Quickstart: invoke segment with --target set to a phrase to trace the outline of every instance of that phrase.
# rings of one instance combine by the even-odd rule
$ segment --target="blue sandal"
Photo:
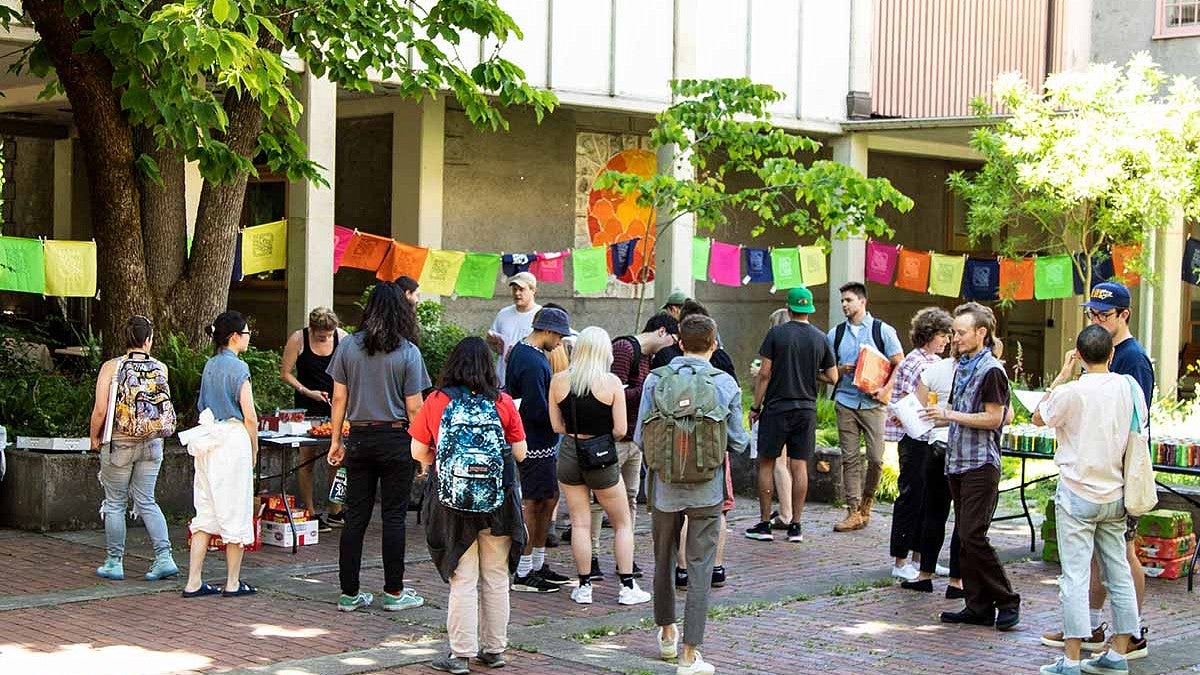
[[[222,597],[236,597],[255,594],[257,592],[256,588],[244,582],[240,582],[237,590],[232,592],[226,591],[222,593]]]
[[[203,583],[196,591],[182,591],[182,598],[194,598],[221,594],[224,590],[219,586],[212,586],[206,583]]]

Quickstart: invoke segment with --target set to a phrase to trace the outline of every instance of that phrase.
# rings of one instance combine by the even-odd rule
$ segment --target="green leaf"
[[[213,18],[220,24],[224,24],[230,17],[231,10],[230,5],[230,0],[213,0],[212,11]]]

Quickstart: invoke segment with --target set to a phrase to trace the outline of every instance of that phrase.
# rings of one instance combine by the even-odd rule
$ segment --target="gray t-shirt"
[[[418,347],[403,339],[400,346],[391,352],[368,355],[364,345],[364,333],[355,333],[341,342],[327,371],[336,383],[346,385],[348,389],[346,420],[354,422],[380,421],[388,422],[408,419],[405,397],[420,393],[432,384]]]

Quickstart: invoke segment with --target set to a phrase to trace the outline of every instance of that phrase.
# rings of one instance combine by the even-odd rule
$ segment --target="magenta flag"
[[[535,261],[531,263],[530,270],[539,281],[550,283],[564,283],[564,261],[566,256],[565,252],[555,252],[553,253],[538,253]]]
[[[742,277],[740,268],[741,256],[741,248],[737,245],[713,241],[710,249],[709,274],[710,280],[715,283],[728,286],[740,286]]]
[[[333,263],[333,271],[336,273],[340,267],[341,261],[345,252],[354,236],[354,230],[349,228],[335,225],[334,230]]]
[[[865,266],[864,274],[867,281],[887,285],[891,285],[893,281],[898,257],[899,248],[895,245],[885,244],[870,240],[866,245]]]

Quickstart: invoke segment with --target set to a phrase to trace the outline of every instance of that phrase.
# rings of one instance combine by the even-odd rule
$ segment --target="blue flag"
[[[1193,285],[1200,286],[1200,239],[1193,238],[1189,238],[1185,246],[1182,269],[1182,279],[1188,283]]]
[[[233,282],[240,282],[244,277],[242,270],[242,259],[243,239],[241,230],[239,229],[236,238],[233,268],[231,278]]]
[[[770,257],[767,249],[761,248],[743,248],[748,280],[753,283],[769,283],[773,282]]]
[[[1087,289],[1106,281],[1116,275],[1111,255],[1107,249],[1093,256],[1092,261],[1091,283],[1085,288],[1081,272],[1073,266],[1073,275],[1074,291],[1076,295],[1086,295]],[[1086,269],[1086,254],[1078,253],[1073,256],[1080,268]]]
[[[611,272],[614,276],[619,277],[623,276],[628,270],[633,261],[633,255],[640,238],[635,238],[631,240],[614,243],[610,245],[611,257]]]
[[[518,273],[528,271],[536,256],[532,253],[514,253],[502,255],[502,270],[505,277],[511,277]]]
[[[996,300],[999,296],[999,286],[1000,264],[998,259],[969,258],[965,265],[962,289],[964,298],[978,300]]]

